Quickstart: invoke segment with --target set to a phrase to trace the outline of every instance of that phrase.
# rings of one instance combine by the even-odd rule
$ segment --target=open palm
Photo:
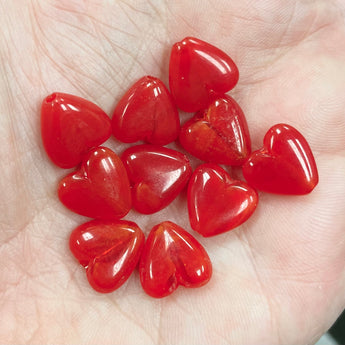
[[[0,183],[1,200],[0,229],[0,343],[131,343],[140,344],[301,343],[312,343],[331,325],[344,307],[345,301],[345,72],[345,7],[341,0],[307,1],[298,0],[220,1],[48,0],[4,1],[0,2],[2,24],[0,38],[0,132],[2,169]],[[247,117],[254,149],[260,148],[265,131],[275,123],[289,123],[303,133],[313,150],[319,170],[320,182],[316,189],[308,196],[280,196],[261,193],[258,209],[249,221],[234,231],[208,239],[196,236],[209,252],[215,273],[208,285],[199,289],[179,288],[172,296],[159,300],[148,297],[141,289],[137,272],[116,292],[102,295],[89,288],[83,269],[69,253],[68,238],[72,229],[88,219],[71,213],[59,203],[56,194],[57,181],[68,172],[57,168],[47,159],[40,140],[39,108],[41,100],[52,91],[72,93],[93,101],[109,113],[126,89],[143,75],[152,74],[166,82],[170,45],[186,36],[194,36],[210,42],[229,53],[240,69],[240,83],[231,93],[242,107]],[[138,223],[147,235],[151,227],[164,220],[172,220],[190,232],[184,194],[172,204],[153,216],[143,216],[132,211],[126,218]],[[120,154],[124,147],[111,138],[106,144]]]

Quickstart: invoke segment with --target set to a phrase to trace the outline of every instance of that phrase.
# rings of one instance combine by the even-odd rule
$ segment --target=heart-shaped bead
[[[179,42],[174,44],[171,51],[169,67],[169,83],[171,92],[177,106],[182,110],[189,112],[195,112],[205,108],[215,96],[224,94],[230,90],[237,84],[239,77],[239,72],[237,67],[231,58],[221,50],[201,40],[192,37],[188,37]]]
[[[113,291],[121,286],[129,277],[137,265],[144,245],[144,235],[142,231],[135,223],[128,221],[106,221],[94,220],[83,224],[73,230],[70,237],[69,246],[72,253],[80,263],[86,268],[86,272],[89,283],[96,291],[104,293]]]
[[[117,105],[114,111],[112,121],[113,134],[119,140],[126,143],[132,143],[141,140],[147,141],[149,143],[160,145],[165,145],[173,141],[177,138],[180,127],[178,112],[176,107],[169,92],[161,80],[151,76],[145,76],[139,80],[126,92]]]
[[[252,153],[250,157],[243,167],[243,175],[250,185],[257,189],[267,192],[281,194],[301,195],[310,193],[318,183],[318,172],[314,157],[310,148],[306,140],[301,133],[291,126],[286,124],[277,124],[269,129],[264,138],[264,144],[263,148]]]
[[[190,223],[192,228],[203,236],[208,237],[216,235],[231,230],[245,222],[251,216],[255,210],[258,202],[258,196],[256,191],[243,181],[233,180],[225,170],[214,164],[203,164],[195,170],[190,180],[188,187],[188,207]]]
[[[148,295],[158,298],[164,297],[170,294],[180,285],[191,288],[195,288],[204,285],[210,280],[212,273],[212,266],[208,254],[198,241],[194,237],[177,225],[169,221],[166,221],[154,227],[150,232],[143,250],[139,266],[140,278],[141,283],[144,290]]]
[[[206,110],[200,111],[190,120],[185,123],[181,130],[179,138],[181,145],[188,151],[196,157],[204,161],[213,163],[240,166],[246,161],[251,151],[251,144],[249,132],[245,117],[239,105],[229,96],[225,95],[211,102]]]
[[[92,218],[111,220],[122,218],[128,213],[131,207],[131,194],[129,182],[126,170],[120,158],[114,152],[104,146],[90,151],[84,158],[80,167],[77,171],[70,174],[61,180],[58,189],[58,195],[62,203],[71,210],[79,214]]]
[[[138,145],[128,149],[123,153],[122,158],[124,164],[127,170],[129,179],[132,186],[132,200],[134,208],[138,211],[145,214],[150,214],[161,210],[173,201],[186,185],[191,175],[192,171],[188,158],[183,154],[177,151],[163,147],[152,145]]]
[[[109,118],[103,110],[93,103],[82,98],[73,95],[62,93],[53,93],[44,99],[41,108],[41,133],[44,147],[51,160],[58,166],[62,168],[71,168],[77,165],[81,162],[83,155],[91,149],[100,145],[110,137],[111,133],[111,122]]]

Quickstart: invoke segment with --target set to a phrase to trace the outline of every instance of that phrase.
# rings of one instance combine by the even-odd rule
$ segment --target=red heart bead
[[[132,195],[133,205],[136,210],[145,214],[150,214],[161,210],[173,201],[186,185],[191,175],[192,171],[188,158],[183,154],[174,150],[163,147],[152,145],[138,145],[128,149],[122,154],[122,159],[127,170],[130,182],[132,186]]]
[[[243,167],[243,174],[248,183],[255,188],[266,192],[282,194],[289,194],[300,195],[310,193],[318,183],[318,173],[315,161],[311,150],[305,138],[294,127],[284,124],[277,124],[268,130],[264,138],[264,144],[263,148],[253,153]]]
[[[58,195],[62,203],[71,210],[79,214],[92,218],[112,220],[120,218],[126,215],[129,211],[131,207],[131,192],[127,173],[120,158],[114,152],[107,148],[100,147],[89,152],[83,160],[80,169],[62,179],[58,188]]]
[[[58,166],[62,168],[72,168],[80,163],[83,155],[91,149],[100,145],[110,137],[111,133],[111,122],[109,118],[103,110],[93,103],[82,98],[68,94],[60,93],[53,93],[44,99],[41,108],[41,133],[44,147],[51,160]]]
[[[232,179],[226,171],[220,167],[214,164],[203,164],[196,169],[191,177],[188,189],[188,207],[190,223],[192,228],[203,236],[208,237],[213,236],[231,230],[245,222],[251,216],[255,210],[258,202],[258,196],[256,191],[244,182]]]
[[[196,157],[205,161],[220,164],[234,165],[238,166],[243,164],[247,159],[251,151],[251,144],[249,132],[245,117],[239,105],[229,96],[225,95],[222,97],[218,98],[211,103],[207,109],[199,112],[181,128],[181,132],[179,138],[181,145],[188,151]]]
[[[208,254],[198,241],[194,237],[177,225],[171,222],[167,221],[154,227],[150,232],[143,250],[139,266],[140,278],[141,283],[144,290],[148,295],[158,298],[164,297],[170,294],[180,285],[192,288],[199,287],[206,284],[210,280],[212,273],[212,266]]]
[[[178,136],[180,125],[177,109],[173,102],[172,97],[162,81],[152,76],[145,76],[136,82],[124,95],[117,105],[114,111],[112,121],[113,134],[119,140],[126,143],[132,143],[140,140],[144,140],[150,143],[160,145],[165,145],[175,140]]]
[[[232,89],[237,83],[239,78],[239,72],[237,67],[231,58],[221,50],[201,40],[192,37],[188,37],[180,42],[174,44],[171,51],[169,67],[169,82],[172,95],[175,102],[180,109],[189,112],[194,112],[205,108],[216,95],[220,95],[225,93]]]
[[[90,284],[96,291],[104,293],[113,291],[121,286],[129,277],[137,265],[144,245],[144,235],[142,231],[135,223],[128,221],[119,221],[115,222],[94,220],[83,224],[73,230],[70,237],[69,244],[71,252],[86,269],[87,278]]]

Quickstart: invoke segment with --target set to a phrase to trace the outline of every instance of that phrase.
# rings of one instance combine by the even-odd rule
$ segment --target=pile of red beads
[[[263,148],[252,153],[247,121],[239,105],[226,93],[236,86],[239,76],[238,69],[230,57],[214,46],[195,38],[186,38],[172,47],[169,69],[169,82],[171,94],[159,78],[144,76],[128,90],[117,105],[111,121],[102,109],[87,100],[67,94],[53,93],[44,99],[41,110],[41,130],[44,147],[51,160],[61,168],[73,168],[78,166],[77,170],[63,178],[58,187],[58,197],[66,207],[79,214],[96,219],[78,226],[71,234],[69,244],[72,253],[85,268],[89,284],[99,292],[110,292],[120,287],[128,278],[139,263],[140,280],[145,293],[158,298],[171,294],[178,286],[197,287],[207,284],[212,274],[212,266],[206,251],[194,237],[176,224],[165,221],[153,227],[146,240],[142,230],[133,222],[121,219],[133,208],[142,214],[150,214],[166,208],[188,184],[188,211],[191,228],[206,238],[231,230],[245,222],[255,211],[258,200],[256,189],[272,193],[301,195],[311,192],[318,183],[318,174],[313,155],[305,138],[294,128],[285,124],[273,125],[265,135]],[[99,146],[109,138],[112,132],[119,141],[127,143],[142,141],[148,143],[131,147],[123,152],[121,158],[108,148]],[[162,146],[178,140],[186,151],[206,162],[193,171],[185,154]],[[232,179],[220,165],[241,166],[246,182]],[[177,107],[186,112],[197,112],[181,129]]]

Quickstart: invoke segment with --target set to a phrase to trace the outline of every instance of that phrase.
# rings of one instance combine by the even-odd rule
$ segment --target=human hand
[[[1,308],[0,343],[40,343],[199,344],[242,343],[293,344],[312,343],[331,325],[344,307],[345,267],[345,116],[345,6],[341,0],[321,1],[264,0],[260,1],[145,1],[17,0],[1,4],[2,36],[0,43],[0,112],[2,178],[0,182],[1,199],[0,238],[0,302]],[[137,272],[118,290],[110,294],[99,294],[90,288],[82,268],[68,251],[68,238],[72,229],[88,219],[71,213],[59,203],[56,193],[57,181],[68,173],[49,162],[41,144],[39,114],[40,102],[51,92],[58,91],[75,94],[95,102],[110,114],[119,98],[132,83],[144,75],[151,74],[167,82],[170,46],[186,36],[195,36],[221,48],[233,58],[240,70],[240,82],[231,93],[244,110],[251,134],[253,151],[261,146],[264,134],[272,124],[287,123],[297,128],[307,139],[314,153],[319,170],[320,183],[309,196],[283,196],[260,193],[259,207],[250,220],[236,230],[206,240],[190,230],[184,194],[164,210],[151,216],[140,215],[133,211],[125,218],[138,223],[147,235],[152,226],[164,220],[172,220],[192,233],[206,248],[213,263],[214,274],[210,282],[200,289],[180,288],[169,297],[157,300],[145,295],[140,286]],[[120,154],[125,147],[112,138],[105,144]]]

